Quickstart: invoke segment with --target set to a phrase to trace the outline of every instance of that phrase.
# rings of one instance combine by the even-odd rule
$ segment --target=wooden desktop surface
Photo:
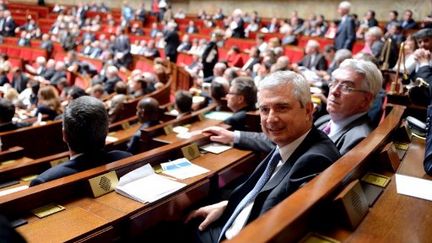
[[[432,224],[432,202],[417,198],[399,194],[396,191],[396,185],[395,176],[393,175],[389,184],[377,201],[370,209],[368,213],[364,219],[356,229],[352,231],[339,227],[329,232],[322,232],[322,234],[334,238],[343,242],[431,242],[432,238],[432,230],[429,229]],[[432,179],[431,177],[425,174],[423,167],[424,150],[425,144],[423,140],[413,138],[412,142],[398,170],[398,174],[413,176],[419,178]]]
[[[146,226],[155,224],[161,220],[179,220],[184,210],[189,207],[198,200],[208,196],[210,188],[209,184],[210,177],[215,177],[221,171],[236,164],[247,162],[251,160],[254,156],[252,152],[235,149],[231,149],[218,155],[207,153],[191,161],[210,170],[208,173],[184,180],[178,180],[188,185],[185,188],[160,200],[151,204],[143,204],[123,196],[114,192],[109,193],[98,198],[87,197],[75,199],[67,199],[58,203],[67,208],[60,212],[41,219],[29,214],[27,218],[28,223],[16,229],[30,242],[62,242],[70,240],[79,240],[87,237],[91,238],[95,236],[103,238],[95,238],[99,240],[118,236],[117,228],[112,226],[120,224],[127,225],[128,231],[135,232],[139,232]]]

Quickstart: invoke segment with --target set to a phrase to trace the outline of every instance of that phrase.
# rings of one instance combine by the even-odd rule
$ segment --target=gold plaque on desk
[[[118,178],[115,171],[112,171],[105,174],[92,178],[88,180],[92,191],[94,196],[94,197],[98,197],[114,190],[118,183]]]
[[[130,123],[129,122],[125,122],[121,124],[122,129],[125,130],[130,128]]]
[[[50,215],[54,214],[61,211],[65,209],[66,208],[60,205],[51,203],[51,204],[46,205],[32,210],[32,213],[38,217],[39,218],[43,218]]]
[[[199,112],[198,117],[200,121],[204,121],[206,119],[204,115],[205,114],[200,113]]]
[[[69,160],[69,157],[65,156],[67,157],[65,157],[58,159],[50,161],[51,168],[52,167],[56,166],[58,165]]]
[[[173,126],[172,125],[168,125],[163,128],[166,135],[168,135],[174,132],[173,130]]]
[[[189,145],[182,148],[181,149],[184,157],[189,160],[192,160],[200,156],[200,153],[198,147],[196,143],[193,143]]]
[[[361,180],[370,184],[372,184],[381,187],[386,187],[388,184],[390,180],[390,178],[386,176],[371,172],[369,172],[364,176],[363,176]]]
[[[341,242],[337,240],[314,232],[313,233],[309,233],[299,242],[302,243],[339,243]]]
[[[355,180],[348,184],[344,190],[336,196],[335,201],[336,205],[340,210],[344,216],[343,221],[350,229],[355,229],[365,216],[368,212],[369,208],[369,203],[364,193],[360,184],[359,180]]]

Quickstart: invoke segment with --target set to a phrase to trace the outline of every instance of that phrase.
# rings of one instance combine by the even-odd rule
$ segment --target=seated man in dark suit
[[[226,96],[227,102],[227,106],[235,113],[230,117],[223,121],[229,125],[235,130],[239,130],[243,131],[248,129],[245,125],[246,121],[246,112],[255,110],[255,104],[257,100],[256,91],[257,93],[256,87],[252,79],[247,77],[238,77],[233,80],[229,89],[229,91]]]
[[[320,46],[317,40],[309,40],[306,45],[305,50],[305,54],[306,54],[303,58],[298,64],[299,66],[303,66],[311,70],[326,70],[327,68],[327,62],[325,59],[324,55],[321,54],[319,48],[320,50]]]
[[[9,101],[5,99],[0,99],[0,132],[12,131],[13,130],[30,125],[31,124],[21,123],[14,123],[12,120],[15,114],[15,106]]]
[[[309,86],[306,80],[300,75],[290,71],[283,71],[270,74],[258,86],[258,100],[262,129],[267,137],[277,145],[270,153],[257,167],[247,180],[233,191],[228,200],[193,211],[189,216],[187,220],[200,217],[205,219],[200,225],[196,241],[201,242],[220,242],[225,239],[230,239],[237,235],[244,226],[266,212],[293,193],[301,186],[309,181],[329,166],[341,156],[333,143],[325,134],[314,127],[312,118],[313,106],[310,96]]]
[[[67,106],[63,115],[63,139],[67,144],[69,148],[70,160],[59,165],[49,169],[41,174],[35,179],[31,181],[30,186],[34,186],[42,183],[76,173],[114,161],[122,159],[131,155],[130,153],[119,151],[104,152],[105,141],[108,131],[108,116],[104,104],[99,100],[93,97],[87,96],[83,96],[74,100]]]
[[[136,154],[139,149],[139,143],[141,136],[141,129],[147,128],[161,123],[159,119],[160,115],[159,110],[159,102],[155,99],[151,97],[147,97],[140,100],[137,106],[137,115],[140,123],[142,124],[138,130],[131,139],[128,144],[127,151]]]
[[[185,116],[191,114],[192,110],[193,98],[190,92],[184,90],[180,90],[176,92],[175,97],[175,108],[178,112],[177,118],[180,118]]]
[[[432,49],[432,28],[428,28],[417,31],[414,35],[418,43],[419,47],[414,53],[414,55],[416,62],[416,72],[412,75],[416,78],[421,78],[430,84],[429,88],[432,88],[432,59],[431,55]]]
[[[318,118],[314,125],[326,132],[330,138],[335,144],[342,155],[346,153],[368,135],[373,129],[373,125],[367,114],[370,107],[381,87],[382,81],[382,75],[376,65],[369,61],[350,59],[346,59],[333,73],[333,81],[329,84],[330,88],[327,105],[327,110],[329,114]],[[234,142],[234,145],[244,148],[268,152],[275,146],[263,133],[245,132],[233,132],[217,127],[204,130],[216,134],[210,137],[211,140],[224,143]]]

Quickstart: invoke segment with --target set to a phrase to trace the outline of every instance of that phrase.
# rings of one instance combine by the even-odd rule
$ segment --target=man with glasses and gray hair
[[[346,153],[368,135],[372,131],[374,127],[367,113],[382,85],[382,75],[378,68],[370,61],[347,59],[332,73],[332,80],[329,85],[330,89],[327,101],[327,110],[329,114],[319,118],[314,122],[315,126],[324,131],[336,145],[342,155]],[[218,127],[211,127],[204,131],[215,134],[209,139],[223,143],[229,143],[233,142],[235,146],[242,148],[265,152],[269,152],[275,145],[262,133],[250,132],[229,131]]]

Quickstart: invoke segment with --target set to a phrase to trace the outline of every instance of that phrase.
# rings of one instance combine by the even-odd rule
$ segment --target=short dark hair
[[[222,83],[213,81],[211,84],[210,91],[211,97],[218,101],[220,101],[226,96],[227,92],[223,84]]]
[[[66,108],[64,113],[63,124],[66,142],[71,150],[77,153],[89,153],[96,152],[103,149],[105,145],[105,141],[108,131],[108,116],[104,104],[99,100],[93,97],[87,96],[82,96],[72,101]]]
[[[399,11],[393,10],[389,12],[393,13],[396,17],[398,17],[399,13],[397,12]]]
[[[82,96],[86,96],[87,95],[85,91],[81,88],[77,86],[73,86],[67,91],[69,92],[67,92],[70,97],[74,100]]]
[[[175,103],[178,109],[179,113],[183,113],[190,112],[192,109],[192,96],[188,91],[180,90],[176,92],[175,97]]]
[[[0,122],[4,123],[9,122],[11,121],[14,116],[15,112],[15,106],[9,101],[5,99],[0,99]]]
[[[125,82],[121,81],[117,81],[119,82],[116,82],[115,87],[114,89],[117,94],[123,94],[127,95],[128,93],[128,87]]]
[[[146,97],[142,99],[141,99],[138,104],[137,107],[144,110],[144,112],[146,119],[148,119],[152,121],[158,121],[160,116],[159,103],[155,98],[150,97]]]
[[[236,92],[244,97],[245,103],[246,103],[248,107],[255,107],[255,105],[257,101],[257,89],[255,85],[253,80],[249,77],[237,77],[232,81],[231,85],[235,90]]]

